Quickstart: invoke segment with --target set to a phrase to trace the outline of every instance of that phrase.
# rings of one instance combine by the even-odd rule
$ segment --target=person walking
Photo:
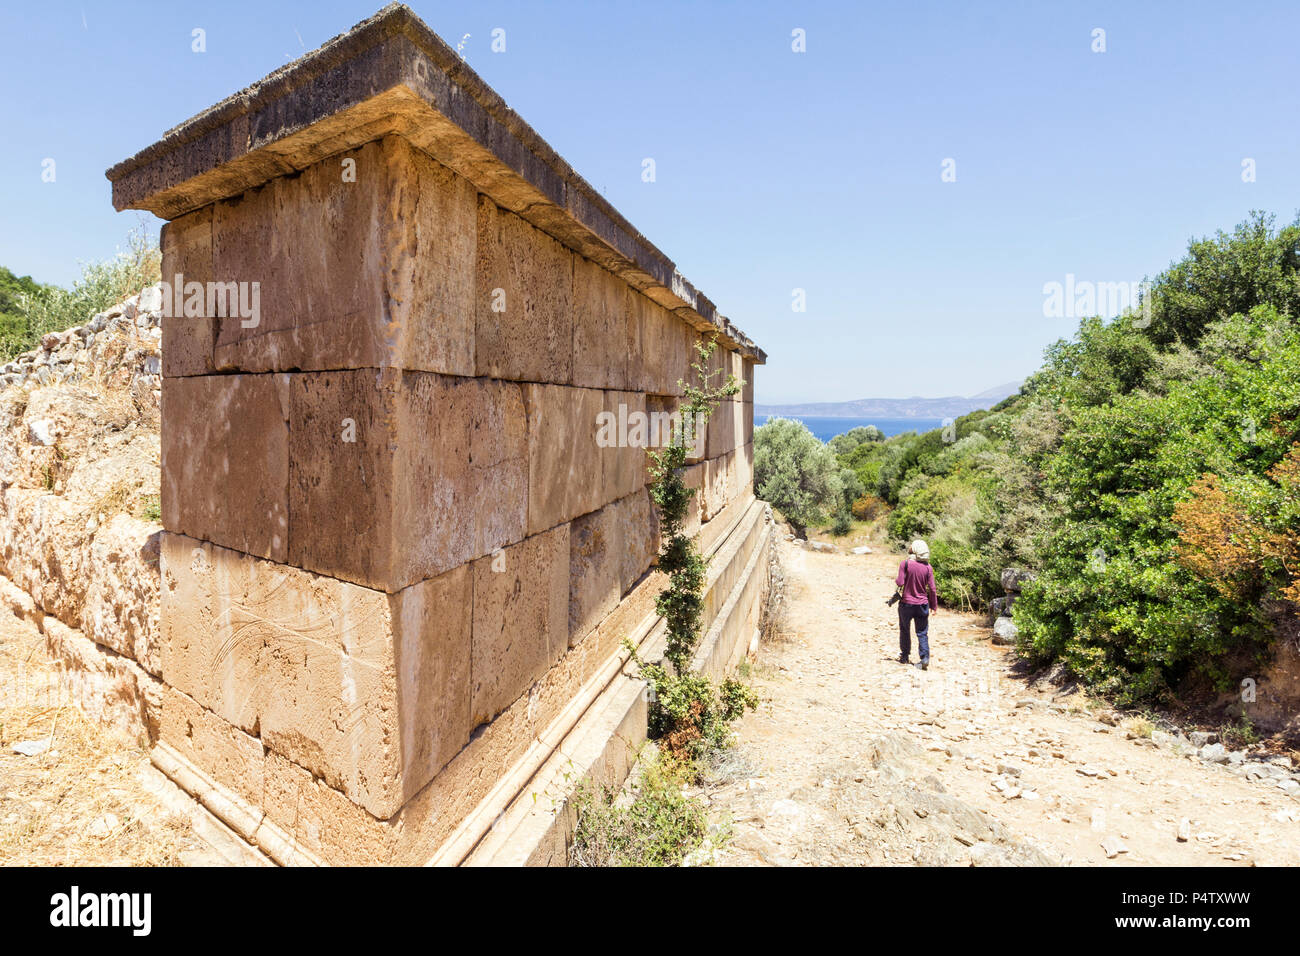
[[[929,615],[938,608],[933,568],[929,565],[929,547],[923,540],[917,539],[910,546],[908,556],[900,566],[896,581],[901,600],[898,606],[900,634],[900,663],[909,664],[912,625],[915,621],[919,655],[918,667],[922,670],[927,670],[930,657],[928,634]]]

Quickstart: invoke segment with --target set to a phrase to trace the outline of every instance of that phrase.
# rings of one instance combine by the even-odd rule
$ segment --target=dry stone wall
[[[675,412],[697,343],[718,336],[715,368],[751,383],[712,419],[687,478],[699,489],[694,527],[735,534],[712,612],[734,592],[749,602],[732,625],[734,645],[757,618],[758,591],[734,579],[752,561],[752,376],[763,355],[675,273],[656,284],[661,254],[574,189],[563,206],[510,208],[518,190],[544,180],[549,147],[523,137],[534,163],[521,173],[508,141],[495,139],[495,168],[446,113],[371,81],[351,111],[309,97],[313,83],[344,83],[418,47],[401,91],[428,79],[448,51],[406,8],[394,7],[289,69],[295,81],[247,91],[110,172],[117,204],[150,208],[170,219],[163,231],[162,495],[159,765],[201,782],[234,826],[283,861],[424,862],[464,822],[618,653],[618,642],[653,617],[657,536],[644,441],[600,439],[601,423]],[[239,156],[222,156],[213,133],[247,123],[261,101],[296,120]],[[464,71],[444,74],[482,103],[481,81]],[[412,125],[419,108],[425,134],[436,120],[446,132],[436,149]]]
[[[45,336],[40,347],[9,362],[0,393],[0,575],[0,600],[17,615],[32,619],[43,631],[49,650],[61,663],[58,702],[75,701],[100,724],[134,740],[147,740],[156,730],[161,651],[159,632],[159,523],[155,520],[159,493],[159,375],[160,295],[156,287],[92,317],[82,326]]]

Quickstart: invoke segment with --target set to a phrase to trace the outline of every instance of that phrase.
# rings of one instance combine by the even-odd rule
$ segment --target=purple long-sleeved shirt
[[[920,605],[928,603],[931,610],[937,610],[937,598],[933,570],[928,564],[909,559],[901,563],[896,582],[903,590],[902,601],[907,604]]]

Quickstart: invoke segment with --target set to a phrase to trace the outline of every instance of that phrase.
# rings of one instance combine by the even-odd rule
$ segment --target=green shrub
[[[683,791],[694,775],[691,765],[662,752],[642,764],[640,775],[630,782],[627,795],[614,788],[596,788],[584,779],[569,798],[578,818],[568,858],[571,866],[679,866],[689,853],[706,845],[711,840],[705,804],[697,798],[687,797]]]
[[[37,286],[28,279],[16,280],[11,289],[12,312],[7,307],[0,319],[0,361],[8,361],[18,354],[35,348],[43,335],[82,324],[97,312],[103,311],[160,280],[161,252],[148,240],[142,225],[128,236],[127,248],[113,259],[83,265],[82,274],[70,290],[54,286]]]
[[[827,514],[840,508],[843,492],[841,468],[834,454],[799,421],[775,418],[754,430],[754,482],[757,496],[771,503],[801,536],[809,526],[824,524]]]

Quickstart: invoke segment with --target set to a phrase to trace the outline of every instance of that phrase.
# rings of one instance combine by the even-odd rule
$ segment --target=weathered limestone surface
[[[469,733],[468,694],[470,642],[469,572],[465,567],[393,595],[260,560],[179,535],[165,534],[162,551],[163,680],[235,727],[260,738],[263,744],[311,771],[380,817],[387,818],[461,747]]]
[[[364,369],[294,376],[292,394],[290,511],[294,530],[288,563],[393,592],[524,538],[528,474],[525,409],[520,387],[508,382]]]
[[[164,379],[162,399],[162,514],[165,528],[255,555],[285,562],[289,555],[289,510],[288,505],[290,377],[283,375],[231,375]]]
[[[647,491],[642,489],[571,522],[568,620],[569,642],[576,645],[608,615],[654,561],[658,544],[655,515]]]
[[[581,257],[575,257],[573,265],[573,340],[572,383],[584,387],[618,389],[636,388],[639,383],[630,381],[629,367],[637,332],[629,302],[630,291],[623,281],[603,268]]]
[[[478,209],[476,348],[478,374],[495,378],[566,384],[572,382],[574,255],[555,240],[512,213],[498,208],[494,202],[482,197]]]
[[[721,341],[711,366],[748,380],[764,355],[404,7],[396,7],[168,134],[164,140],[110,171],[116,205],[150,209],[171,220],[163,232],[165,280],[258,286],[258,316],[201,314],[164,319],[162,621],[156,656],[164,685],[156,731],[170,753],[213,780],[264,824],[249,832],[273,854],[288,836],[299,850],[333,863],[422,862],[463,823],[481,818],[496,786],[556,741],[616,670],[620,641],[649,633],[663,576],[653,569],[658,542],[645,443],[623,427],[632,419],[675,411],[703,336]],[[752,385],[704,429],[686,480],[699,491],[687,526],[708,550],[728,541],[708,613],[754,590],[738,580],[757,539],[733,532],[752,504]]]
[[[535,683],[568,646],[569,561],[569,526],[565,524],[533,536],[497,554],[478,559],[473,565],[472,724],[477,725],[493,718]]]
[[[477,193],[470,184],[394,135],[306,168],[300,176],[272,179],[266,184],[187,215],[163,228],[163,278],[170,284],[179,273],[185,281],[259,284],[257,319],[207,314],[202,317],[170,317],[164,321],[165,375],[196,375],[219,371],[323,370],[341,368],[389,367],[474,376],[474,272]]]

